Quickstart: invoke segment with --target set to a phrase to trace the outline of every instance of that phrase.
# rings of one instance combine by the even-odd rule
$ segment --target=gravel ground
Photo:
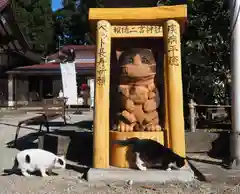
[[[221,184],[216,183],[212,184],[208,183],[203,183],[196,181],[189,183],[175,183],[148,185],[140,184],[136,184],[130,185],[126,183],[120,183],[106,184],[104,183],[90,184],[78,178],[73,176],[69,177],[66,176],[62,177],[63,176],[50,177],[43,179],[39,177],[35,177],[27,178],[14,175],[7,177],[0,177],[0,193],[3,194],[26,194],[30,193],[39,194],[47,193],[51,194],[58,193],[80,194],[87,193],[85,194],[96,193],[134,193],[138,194],[143,193],[151,193],[188,194],[196,194],[200,193],[209,194],[236,194],[240,193],[240,186],[221,183]]]
[[[237,181],[230,183],[207,183],[196,181],[189,183],[171,183],[150,185],[138,184],[137,183],[129,184],[127,180],[124,182],[118,182],[109,184],[101,182],[93,184],[91,184],[82,179],[82,174],[73,170],[57,170],[58,175],[44,178],[37,176],[28,177],[28,178],[18,175],[0,176],[0,194],[31,194],[29,193],[37,194],[50,193],[48,194],[61,193],[69,193],[73,194],[82,193],[120,193],[165,193],[178,194],[185,193],[183,194],[198,193],[211,194],[232,193],[230,194],[240,193],[240,186]],[[0,167],[1,171],[12,167],[13,163],[13,159],[18,150],[6,147],[6,143],[14,139],[17,121],[30,117],[35,113],[30,113],[28,114],[16,114],[12,115],[8,114],[0,118],[0,154],[1,152]],[[74,122],[82,120],[87,120],[91,118],[93,114],[89,113],[85,115],[71,115],[71,122]],[[20,132],[21,136],[33,131],[27,128],[23,128]],[[33,126],[33,128],[37,128],[39,126]]]

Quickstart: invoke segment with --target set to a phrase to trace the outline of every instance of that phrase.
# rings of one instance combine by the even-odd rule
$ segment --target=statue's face
[[[119,54],[119,65],[121,66],[122,72],[121,70],[121,75],[129,77],[136,78],[146,77],[152,75],[156,73],[156,63],[153,55],[150,49],[144,49],[132,48],[134,49],[127,50]]]

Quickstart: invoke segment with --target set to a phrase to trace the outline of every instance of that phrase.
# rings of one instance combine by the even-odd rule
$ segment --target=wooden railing
[[[214,105],[198,104],[196,103],[192,100],[191,99],[188,105],[189,111],[189,115],[188,119],[189,123],[189,127],[191,132],[195,132],[197,129],[197,124],[202,121],[208,122],[209,123],[213,121],[219,122],[217,121],[222,120],[227,120],[231,122],[231,105]]]

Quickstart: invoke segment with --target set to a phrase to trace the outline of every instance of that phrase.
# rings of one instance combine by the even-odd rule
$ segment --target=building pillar
[[[11,74],[9,74],[8,77],[8,107],[13,107],[15,103],[14,100],[14,76]]]
[[[168,117],[169,127],[170,143],[172,150],[180,156],[185,157],[185,131],[184,122],[183,103],[182,72],[181,61],[180,30],[180,26],[177,21],[173,20],[167,20],[164,25],[164,40],[165,52],[167,56],[166,73],[167,81],[166,85],[167,87]]]

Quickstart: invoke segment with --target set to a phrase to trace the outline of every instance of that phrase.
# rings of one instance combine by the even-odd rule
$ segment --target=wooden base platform
[[[164,144],[164,133],[163,131],[153,132],[124,132],[110,131],[110,165],[115,167],[124,168],[129,168],[133,167],[132,164],[132,158],[129,148],[128,150],[128,146],[124,146],[116,144],[113,144],[114,141],[122,140],[126,140],[129,138],[137,137],[141,139],[152,139],[162,144]]]

